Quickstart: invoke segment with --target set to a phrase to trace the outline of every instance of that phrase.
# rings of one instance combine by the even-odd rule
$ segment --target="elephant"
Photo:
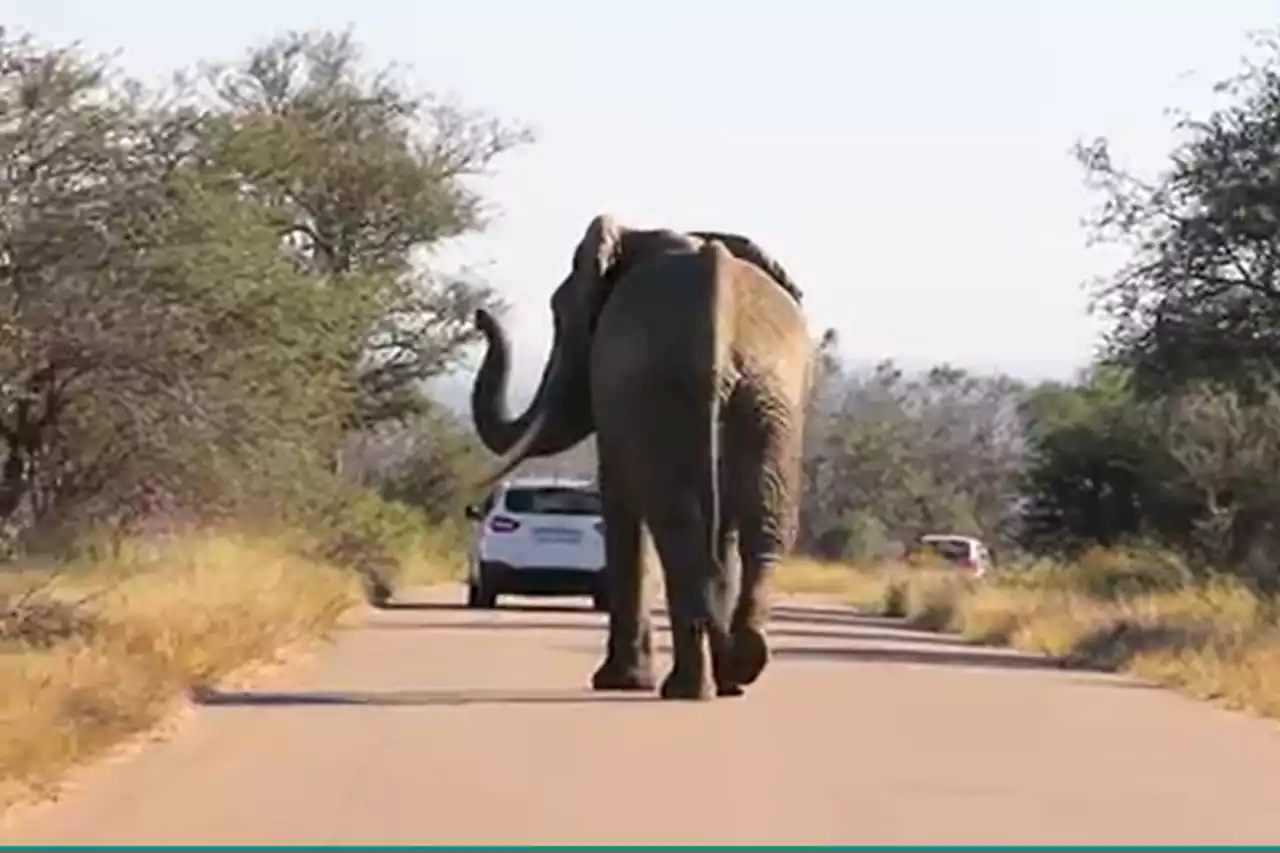
[[[659,690],[665,700],[738,696],[761,675],[769,662],[767,585],[778,560],[795,544],[803,421],[811,380],[812,347],[801,305],[801,293],[778,263],[741,235],[625,227],[607,212],[593,217],[573,254],[570,272],[550,297],[555,339],[533,397],[523,413],[513,417],[506,406],[511,346],[502,325],[483,309],[474,318],[488,346],[472,387],[471,414],[479,439],[498,459],[485,484],[497,482],[527,457],[559,454],[595,433],[604,527],[609,626],[605,658],[590,680],[595,690],[654,690],[652,626],[645,600],[641,527],[647,527],[662,567],[671,629],[672,665]]]

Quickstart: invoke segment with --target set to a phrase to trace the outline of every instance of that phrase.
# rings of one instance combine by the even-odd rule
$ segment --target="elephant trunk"
[[[558,340],[553,343],[551,354],[533,398],[522,414],[512,418],[506,404],[510,373],[510,342],[500,324],[486,312],[481,310],[476,313],[476,322],[487,342],[487,351],[474,382],[471,399],[472,419],[482,442],[491,452],[501,457],[481,483],[481,488],[488,489],[528,457],[552,455],[568,449],[586,437],[590,430],[590,425],[574,424],[566,414],[564,402],[568,394]]]
[[[510,376],[510,341],[503,328],[493,316],[482,309],[476,312],[475,321],[486,340],[487,350],[474,381],[471,397],[472,420],[481,441],[489,451],[497,455],[504,454],[529,432],[529,428],[533,423],[535,411],[545,395],[546,373],[531,403],[518,418],[511,418],[507,404],[508,389]]]

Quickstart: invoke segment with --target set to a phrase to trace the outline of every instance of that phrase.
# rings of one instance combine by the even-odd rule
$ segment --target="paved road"
[[[582,688],[601,651],[603,617],[583,610],[537,604],[490,613],[459,609],[460,590],[446,590],[370,615],[318,654],[282,670],[250,692],[217,694],[168,741],[96,770],[60,802],[28,813],[0,832],[0,843],[246,843],[692,843],[1280,843],[1280,727],[1109,676],[1060,671],[1003,651],[974,649],[832,607],[790,602],[778,608],[773,634],[780,649],[775,664],[744,699],[690,704],[592,694]]]

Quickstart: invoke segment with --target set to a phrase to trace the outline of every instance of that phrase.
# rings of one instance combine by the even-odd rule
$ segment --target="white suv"
[[[928,555],[971,572],[974,577],[982,578],[991,570],[993,561],[988,547],[981,541],[974,537],[954,534],[929,534],[919,537],[915,546],[907,551],[908,562],[916,561]]]
[[[590,595],[596,610],[607,610],[602,508],[598,490],[589,481],[531,477],[509,480],[498,486],[481,505],[467,507],[466,516],[478,524],[468,568],[468,607],[494,608],[500,594],[541,595]]]

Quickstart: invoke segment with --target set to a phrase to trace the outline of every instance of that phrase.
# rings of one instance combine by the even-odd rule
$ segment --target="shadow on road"
[[[771,607],[771,621],[831,625],[846,625],[890,627],[906,630],[901,618],[867,615],[848,608],[826,607],[798,607],[789,605]]]
[[[956,645],[940,650],[915,649],[908,646],[792,646],[774,648],[776,658],[815,659],[836,662],[859,662],[898,663],[982,668],[1062,670],[1062,664],[1052,659],[995,650],[983,650]]]
[[[579,605],[516,603],[501,602],[496,612],[547,613],[565,613],[588,614],[596,612],[586,603]],[[475,611],[461,602],[403,601],[389,601],[376,609],[388,611]]]
[[[192,702],[205,706],[276,707],[344,706],[371,707],[446,707],[470,705],[541,705],[642,702],[656,700],[654,693],[598,693],[585,690],[565,691],[541,690],[487,690],[477,689],[431,690],[415,689],[376,691],[345,690],[341,691],[223,691],[211,688],[192,690]]]
[[[953,647],[965,647],[968,641],[954,636],[911,631],[904,629],[895,629],[892,623],[883,628],[879,622],[868,623],[851,621],[845,624],[846,630],[828,627],[805,627],[795,624],[771,628],[767,631],[769,638],[812,639],[846,641],[881,641]],[[870,629],[863,626],[868,624],[874,627]]]
[[[586,631],[602,633],[607,629],[604,620],[585,621],[508,619],[485,621],[410,621],[397,619],[393,621],[384,621],[372,620],[352,626],[350,630],[393,630],[444,631],[456,630],[469,631],[533,631],[537,630],[560,631]]]
[[[348,630],[367,631],[468,631],[491,632],[525,631],[584,632],[604,635],[607,630],[607,621],[602,617],[588,621],[574,621],[559,619],[536,620],[519,618],[465,621],[371,620],[353,626]],[[843,630],[837,627],[811,627],[785,623],[781,626],[772,628],[767,632],[770,639],[794,639],[814,641],[857,642],[891,642],[950,647],[965,647],[965,641],[952,636],[878,628],[866,629],[858,622],[846,622]],[[654,631],[660,635],[668,630],[667,620],[654,617]]]
[[[604,618],[606,614],[596,611],[585,601],[581,604],[566,604],[540,601],[536,599],[513,602],[503,601],[493,610],[476,610],[459,601],[390,601],[381,605],[377,609],[386,611],[451,612],[486,613],[496,615],[507,613],[551,614],[577,614]],[[902,627],[902,619],[867,615],[846,607],[778,605],[771,608],[771,620],[779,623],[842,624],[855,626]],[[665,607],[655,606],[651,612],[655,618],[665,616]]]
[[[995,650],[989,652],[957,646],[935,650],[918,649],[905,645],[893,646],[848,644],[843,646],[806,646],[786,645],[776,646],[771,650],[775,660],[800,659],[820,660],[835,663],[890,663],[956,667],[982,669],[1041,670],[1063,671],[1064,667],[1054,659],[1042,658]],[[600,652],[600,647],[573,644],[561,646],[564,650],[579,653]],[[670,644],[656,641],[654,648],[656,654],[671,655]]]

